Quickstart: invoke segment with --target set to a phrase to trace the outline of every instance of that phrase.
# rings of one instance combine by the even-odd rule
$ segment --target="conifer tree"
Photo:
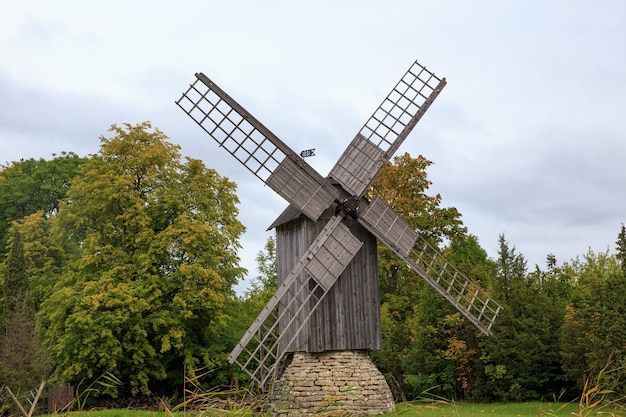
[[[620,232],[616,241],[617,258],[621,265],[623,271],[626,278],[626,227],[623,223],[621,226]]]
[[[557,335],[561,324],[562,311],[548,293],[542,290],[540,281],[534,275],[527,272],[526,261],[522,254],[517,253],[515,247],[510,246],[504,235],[500,235],[498,257],[496,261],[496,274],[493,286],[493,296],[504,306],[494,326],[494,336],[485,339],[483,345],[487,395],[492,395],[491,399],[510,401],[522,401],[538,399],[545,395],[557,395],[562,387],[560,381],[553,377],[560,369]]]
[[[26,273],[24,253],[24,248],[20,232],[17,227],[13,227],[10,234],[9,249],[4,265],[2,269],[3,283],[2,287],[4,311],[9,312],[13,310],[19,302],[25,300],[29,286],[28,277]]]
[[[405,395],[412,399],[416,397],[424,386],[434,379],[437,371],[444,368],[454,374],[454,365],[444,357],[447,344],[446,336],[458,329],[455,321],[446,330],[437,334],[437,340],[428,340],[429,329],[423,328],[419,324],[445,320],[451,305],[438,294],[433,294],[427,284],[386,246],[378,245],[379,276],[381,289],[383,346],[382,350],[373,352],[372,356],[379,368],[387,377],[395,394],[400,398]],[[369,198],[378,197],[400,214],[412,227],[419,230],[422,236],[435,246],[439,246],[446,240],[464,239],[467,231],[462,222],[460,213],[453,207],[442,207],[442,195],[428,195],[428,189],[431,183],[428,179],[426,169],[433,163],[420,155],[415,158],[406,153],[393,158],[378,175],[368,193]],[[439,351],[426,358],[421,354],[432,345],[440,347]],[[453,382],[442,391],[454,392]]]
[[[32,389],[45,377],[46,365],[45,355],[40,345],[35,320],[34,312],[29,292],[29,281],[26,269],[26,262],[22,237],[17,224],[15,222],[9,232],[10,236],[7,256],[4,262],[0,267],[0,274],[2,278],[3,308],[2,321],[0,325],[0,380],[16,392]]]

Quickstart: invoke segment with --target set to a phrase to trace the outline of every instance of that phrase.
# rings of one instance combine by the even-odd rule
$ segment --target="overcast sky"
[[[199,159],[239,184],[240,219],[247,228],[240,257],[252,276],[256,276],[254,257],[270,235],[266,229],[287,203],[224,152],[174,102],[194,79],[194,72],[204,72],[297,152],[314,147],[316,156],[307,160],[325,176],[349,142],[415,58],[449,83],[398,152],[422,155],[435,163],[428,171],[432,193],[441,193],[444,205],[458,208],[470,233],[475,234],[492,259],[497,257],[497,236],[502,233],[530,263],[544,267],[546,255],[552,252],[560,263],[592,250],[613,252],[621,223],[626,221],[625,117],[626,107],[626,3],[619,0],[568,1],[310,1],[34,1],[24,0],[4,3],[0,15],[0,163],[33,157],[50,159],[55,152],[72,151],[82,156],[96,153],[111,124],[150,122],[182,147],[183,155]]]

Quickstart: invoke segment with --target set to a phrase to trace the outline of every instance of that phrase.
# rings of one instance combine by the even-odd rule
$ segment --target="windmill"
[[[274,225],[302,218],[314,227],[307,227],[310,239],[301,239],[296,255],[282,256],[278,249],[279,283],[277,291],[229,355],[229,361],[240,365],[260,387],[266,387],[277,376],[288,354],[301,350],[317,352],[340,349],[380,349],[379,310],[371,314],[371,309],[378,309],[378,285],[363,287],[360,280],[377,275],[375,255],[375,239],[383,243],[442,295],[482,332],[488,335],[501,307],[478,286],[465,277],[417,232],[380,199],[367,200],[364,196],[368,188],[445,86],[446,78],[440,78],[415,61],[357,134],[326,177],[319,174],[302,158],[204,74],[197,72],[195,80],[176,103],[207,133],[259,179],[291,204]],[[374,255],[372,263],[359,257],[363,251]],[[337,281],[344,281],[351,291],[339,291]],[[369,297],[369,302],[363,302],[357,297]]]

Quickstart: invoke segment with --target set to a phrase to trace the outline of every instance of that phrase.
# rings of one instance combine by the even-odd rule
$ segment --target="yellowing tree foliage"
[[[236,251],[244,228],[237,218],[236,185],[194,159],[181,160],[178,146],[171,144],[163,133],[145,122],[137,125],[111,126],[112,138],[102,137],[100,151],[86,163],[72,185],[54,220],[53,232],[67,247],[68,261],[40,311],[44,340],[50,351],[56,376],[61,382],[74,383],[111,371],[121,379],[132,395],[149,394],[159,390],[159,384],[172,372],[182,374],[184,365],[189,370],[222,363],[224,346],[219,346],[219,335],[224,321],[223,304],[242,273]]]

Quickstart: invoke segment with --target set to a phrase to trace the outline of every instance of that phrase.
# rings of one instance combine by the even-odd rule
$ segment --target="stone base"
[[[322,414],[327,415],[375,415],[395,411],[395,405],[390,389],[383,376],[370,359],[366,351],[334,351],[319,353],[295,353],[291,362],[280,379],[274,384],[271,400],[274,415],[283,416],[310,416]]]

